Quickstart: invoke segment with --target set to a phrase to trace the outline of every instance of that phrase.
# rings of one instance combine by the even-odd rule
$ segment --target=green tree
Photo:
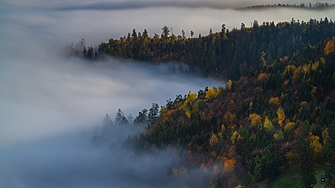
[[[149,110],[148,119],[149,121],[153,121],[157,119],[159,114],[158,115],[159,111],[159,105],[156,103],[152,103],[152,106]]]
[[[167,40],[169,36],[170,32],[170,31],[169,27],[165,25],[162,29],[162,39]]]
[[[243,187],[246,188],[257,188],[256,179],[252,174],[253,173],[247,172],[243,179],[242,184]]]
[[[315,166],[314,153],[313,149],[310,144],[309,133],[308,127],[303,123],[301,123],[301,125],[296,136],[296,141],[294,145],[294,152],[296,161],[298,165],[300,175],[302,179],[301,180],[301,186],[304,188],[311,188],[317,183],[315,175],[316,175],[315,170]]]
[[[220,177],[218,177],[217,182],[215,186],[215,188],[223,188],[223,185],[221,181]]]

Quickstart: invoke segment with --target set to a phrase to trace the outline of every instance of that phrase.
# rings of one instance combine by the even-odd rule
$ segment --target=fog
[[[235,27],[239,28],[242,22],[248,26],[256,19],[260,24],[264,21],[289,21],[293,18],[307,21],[311,18],[319,19],[325,17],[335,19],[335,11],[314,11],[287,9],[278,9],[259,11],[237,11],[232,9],[241,6],[247,6],[265,3],[270,4],[279,3],[275,1],[193,1],[189,0],[177,1],[163,1],[153,0],[127,1],[59,0],[55,1],[35,0],[1,0],[0,5],[0,66],[0,187],[155,187],[166,179],[166,169],[175,163],[172,150],[161,151],[154,154],[138,155],[130,150],[121,149],[120,145],[128,133],[134,134],[139,130],[122,130],[121,138],[118,130],[108,138],[105,145],[98,147],[91,142],[95,135],[94,127],[101,128],[103,116],[107,113],[113,118],[119,108],[127,115],[132,114],[134,118],[141,109],[151,107],[152,102],[164,106],[167,99],[174,99],[176,95],[203,89],[207,86],[224,86],[226,82],[177,73],[170,74],[166,65],[156,66],[139,64],[135,62],[117,60],[112,58],[105,62],[87,62],[77,58],[62,57],[61,52],[63,47],[84,38],[87,44],[95,47],[102,41],[123,36],[135,29],[140,32],[147,28],[150,35],[161,32],[161,28],[165,25],[171,27],[174,34],[178,35],[184,29],[189,37],[190,31],[206,35],[211,27],[215,31],[219,31],[224,22],[229,30]],[[287,0],[280,3],[293,3]],[[114,142],[114,147],[108,147]]]

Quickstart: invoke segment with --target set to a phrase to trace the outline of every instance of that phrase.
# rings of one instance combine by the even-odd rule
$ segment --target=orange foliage
[[[269,104],[278,105],[280,105],[280,102],[279,97],[271,97],[269,100]]]
[[[287,153],[286,151],[285,157],[286,157],[288,161],[292,161],[293,157],[293,152],[292,151],[288,151]]]
[[[230,172],[234,170],[236,162],[236,159],[234,158],[229,158],[231,159],[225,158],[223,160],[224,167],[224,171],[226,172]]]
[[[270,76],[268,74],[264,73],[260,73],[258,77],[258,81],[259,80],[261,81],[266,79]]]
[[[233,124],[233,123],[236,119],[236,115],[231,113],[230,111],[229,111],[225,113],[224,117],[223,117],[225,122],[229,125]]]

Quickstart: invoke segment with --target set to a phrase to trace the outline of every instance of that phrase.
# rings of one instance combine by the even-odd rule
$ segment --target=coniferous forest
[[[145,62],[157,63],[172,62],[177,63],[184,72],[190,73],[200,70],[204,76],[227,80],[225,87],[212,88],[207,87],[200,91],[177,96],[174,100],[169,99],[165,105],[161,107],[158,114],[158,104],[153,104],[148,116],[146,109],[139,113],[134,123],[148,123],[146,130],[140,134],[128,136],[123,146],[132,148],[139,152],[149,152],[156,149],[173,148],[180,161],[167,171],[168,181],[180,176],[197,183],[197,177],[192,175],[199,167],[207,176],[207,184],[202,187],[256,187],[260,181],[270,185],[288,169],[297,169],[301,178],[301,187],[313,187],[317,182],[315,171],[316,166],[325,167],[326,187],[335,187],[335,159],[335,23],[327,18],[318,20],[300,21],[293,18],[291,21],[278,23],[270,22],[259,23],[255,20],[251,28],[242,23],[240,28],[226,29],[224,23],[220,32],[213,32],[211,28],[206,36],[194,36],[193,31],[188,38],[183,30],[180,35],[172,34],[168,26],[164,26],[160,35],[149,36],[147,29],[139,33],[136,29],[119,39],[111,39],[100,44],[96,52],[90,47],[85,47],[84,41],[76,46],[67,46],[71,53],[91,60],[102,61],[108,56],[137,60],[138,63]],[[187,70],[183,69],[184,65],[188,66]]]

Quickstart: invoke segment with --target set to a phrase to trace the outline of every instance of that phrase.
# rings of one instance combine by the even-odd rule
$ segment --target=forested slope
[[[167,25],[162,28],[162,34],[149,37],[146,30],[142,33],[134,32],[117,40],[111,39],[106,43],[100,43],[97,55],[93,55],[93,48],[88,52],[84,46],[84,56],[90,58],[103,59],[105,55],[151,62],[176,62],[190,66],[189,71],[202,70],[206,76],[214,76],[230,79],[225,88],[207,88],[184,96],[178,95],[175,100],[168,100],[166,105],[161,109],[160,116],[152,120],[145,133],[127,138],[125,143],[139,151],[170,147],[177,149],[180,161],[167,171],[168,181],[179,175],[186,175],[194,182],[200,181],[193,174],[199,168],[208,176],[208,186],[226,187],[242,185],[250,188],[258,181],[272,182],[284,169],[295,167],[299,169],[303,187],[309,187],[315,183],[314,168],[316,164],[326,167],[327,185],[334,186],[333,175],[335,171],[335,72],[335,22],[326,18],[319,21],[312,19],[307,22],[293,20],[276,24],[272,22],[259,25],[256,20],[250,29],[242,23],[240,29],[227,30],[223,23],[221,32],[210,32],[208,36],[195,37],[193,32],[188,39],[183,31],[181,36],[172,35]]]
[[[211,28],[208,36],[200,36],[195,37],[193,31],[191,31],[191,38],[186,38],[184,30],[177,36],[171,33],[169,27],[165,26],[162,29],[162,34],[149,37],[147,29],[143,33],[137,32],[134,28],[133,32],[117,40],[111,38],[107,43],[101,43],[98,49],[99,55],[106,54],[118,57],[134,59],[142,61],[159,62],[165,62],[169,61],[182,63],[191,66],[191,71],[197,68],[203,71],[206,76],[219,76],[236,80],[243,76],[247,76],[257,70],[260,60],[261,54],[267,63],[271,64],[276,60],[285,56],[290,56],[310,45],[317,45],[319,41],[327,39],[335,35],[335,25],[333,21],[326,18],[319,21],[311,18],[308,22],[292,20],[289,22],[283,22],[275,24],[274,22],[266,22],[261,25],[255,20],[252,27],[248,29],[243,22],[240,29],[234,29],[230,32],[223,23],[221,32],[213,32]]]
[[[292,57],[285,56],[278,61],[270,64],[262,58],[255,71],[247,77],[242,77],[236,81],[229,80],[225,88],[208,88],[197,93],[189,93],[186,97],[179,96],[173,101],[168,101],[159,118],[153,122],[146,132],[134,140],[130,138],[127,142],[132,143],[137,149],[156,148],[163,148],[168,145],[185,147],[189,151],[182,156],[187,155],[188,162],[178,167],[181,168],[198,166],[208,173],[213,175],[210,180],[211,184],[218,175],[225,186],[251,183],[250,179],[261,181],[265,180],[270,181],[276,177],[286,168],[304,166],[306,177],[313,184],[312,172],[315,164],[327,165],[327,173],[329,177],[334,171],[335,128],[334,122],[335,102],[335,55],[334,50],[335,38],[322,41],[317,46],[308,46],[299,53],[295,53]],[[244,176],[247,172],[248,176]]]

